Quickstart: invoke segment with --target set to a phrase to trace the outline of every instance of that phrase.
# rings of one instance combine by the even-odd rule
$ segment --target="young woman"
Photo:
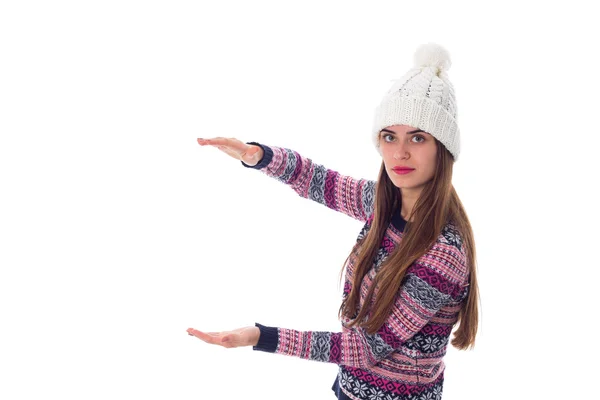
[[[287,184],[300,195],[364,222],[355,245],[345,262],[345,282],[339,315],[343,332],[300,331],[257,325],[226,332],[206,333],[190,328],[188,333],[208,343],[226,347],[253,346],[253,349],[338,364],[340,369],[332,388],[338,399],[441,399],[445,366],[443,360],[453,327],[459,325],[451,342],[458,350],[474,347],[478,323],[478,292],[473,234],[467,215],[451,182],[453,165],[459,154],[460,143],[454,91],[446,73],[450,66],[449,53],[439,45],[428,44],[420,47],[415,54],[415,66],[390,89],[377,109],[372,136],[375,145],[383,159],[377,181],[354,179],[323,167],[291,150],[252,142],[245,143],[233,138],[198,139],[199,145],[216,147],[249,168],[254,168]]]

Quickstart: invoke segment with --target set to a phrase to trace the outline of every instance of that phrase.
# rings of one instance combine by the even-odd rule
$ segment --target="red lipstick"
[[[403,175],[411,172],[414,171],[414,168],[404,167],[394,167],[393,170],[395,173]]]

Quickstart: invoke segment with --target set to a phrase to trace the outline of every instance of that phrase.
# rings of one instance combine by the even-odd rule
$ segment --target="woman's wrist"
[[[253,156],[253,160],[247,160],[253,163],[249,163],[241,159],[242,164],[246,167],[251,168],[260,169],[267,165],[270,161],[273,155],[272,150],[268,146],[264,146],[257,142],[246,142],[247,145],[251,146],[255,146],[259,149]]]
[[[256,346],[258,343],[260,338],[260,334],[261,334],[260,330],[258,327],[254,326],[252,332],[252,339],[250,345],[252,346]]]

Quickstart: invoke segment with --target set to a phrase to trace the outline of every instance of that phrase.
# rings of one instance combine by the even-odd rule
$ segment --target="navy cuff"
[[[274,327],[270,327],[264,326],[258,323],[254,323],[260,330],[260,336],[257,345],[253,346],[253,350],[257,350],[262,351],[274,353],[276,351],[278,344],[278,328]]]
[[[255,142],[247,142],[246,144],[256,145],[262,148],[262,149],[264,153],[262,158],[259,163],[253,166],[251,166],[240,160],[243,166],[250,168],[257,169],[261,169],[267,166],[271,161],[273,156],[273,152],[271,148],[265,145]]]

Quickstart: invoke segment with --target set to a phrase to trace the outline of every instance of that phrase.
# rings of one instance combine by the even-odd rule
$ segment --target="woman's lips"
[[[393,168],[393,171],[398,174],[402,175],[407,174],[413,171],[414,171],[414,169],[406,168]]]

